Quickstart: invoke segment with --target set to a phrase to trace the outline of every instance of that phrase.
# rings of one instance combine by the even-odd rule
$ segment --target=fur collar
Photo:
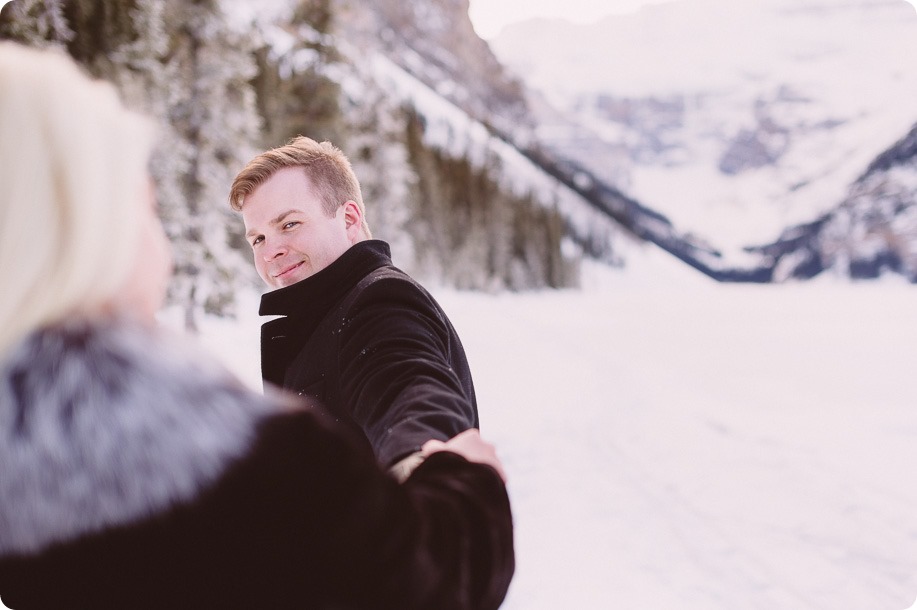
[[[0,365],[0,555],[37,552],[50,544],[111,526],[126,524],[193,497],[250,448],[258,421],[278,408],[248,390],[184,340],[124,324],[101,326],[84,323],[69,323],[34,333],[12,350]]]

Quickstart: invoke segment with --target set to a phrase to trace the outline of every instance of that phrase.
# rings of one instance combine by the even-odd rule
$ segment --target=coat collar
[[[299,282],[267,293],[262,296],[259,311],[259,315],[278,315],[300,317],[308,317],[312,314],[320,318],[336,303],[340,301],[356,283],[370,272],[380,267],[392,264],[390,247],[386,242],[379,240],[367,240],[355,244],[327,267]]]

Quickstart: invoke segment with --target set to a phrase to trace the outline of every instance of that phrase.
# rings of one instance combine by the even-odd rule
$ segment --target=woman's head
[[[152,144],[152,129],[146,120],[124,109],[111,85],[89,79],[68,56],[56,52],[32,50],[13,43],[0,43],[0,284],[0,353],[23,334],[73,315],[90,315],[132,304],[131,299],[154,300],[152,288],[139,298],[134,276],[138,270],[152,273],[169,263],[151,266],[148,255],[137,251],[142,247],[156,247],[156,232],[162,233],[154,214],[147,166]],[[146,277],[146,282],[164,281]]]

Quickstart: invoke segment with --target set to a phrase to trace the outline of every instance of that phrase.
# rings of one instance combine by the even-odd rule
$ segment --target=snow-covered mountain
[[[847,196],[841,204],[813,222],[787,229],[773,244],[752,248],[774,262],[774,279],[809,278],[828,268],[838,274],[858,278],[875,278],[887,272],[896,272],[917,283],[917,123],[907,136],[879,156],[851,187]]]
[[[897,0],[679,0],[585,26],[554,20],[534,20],[506,28],[490,45],[500,59],[517,72],[536,93],[532,105],[538,122],[537,137],[552,151],[580,164],[588,173],[669,220],[672,233],[708,246],[715,268],[762,269],[759,279],[769,279],[774,261],[746,247],[775,242],[788,227],[814,222],[842,203],[856,198],[858,210],[882,205],[881,198],[860,179],[878,156],[907,134],[917,119],[917,16],[910,4]],[[905,232],[893,241],[914,239]],[[902,165],[895,175],[911,171]]]

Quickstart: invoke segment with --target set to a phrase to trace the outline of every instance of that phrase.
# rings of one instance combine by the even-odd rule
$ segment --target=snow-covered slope
[[[356,46],[364,52],[380,52],[402,69],[477,120],[487,122],[506,132],[518,132],[521,139],[532,126],[532,118],[526,103],[523,86],[515,75],[501,64],[488,46],[475,32],[469,17],[469,0],[334,0],[336,20],[346,44]]]
[[[610,17],[592,26],[578,26],[560,21],[533,21],[509,27],[491,43],[497,55],[543,95],[547,104],[534,105],[540,116],[539,136],[552,148],[580,162],[646,206],[667,216],[678,231],[699,236],[730,256],[741,254],[742,247],[772,241],[787,227],[817,218],[846,198],[850,187],[876,157],[906,134],[917,118],[917,14],[909,4],[898,0],[683,0],[645,8],[636,14]]]

